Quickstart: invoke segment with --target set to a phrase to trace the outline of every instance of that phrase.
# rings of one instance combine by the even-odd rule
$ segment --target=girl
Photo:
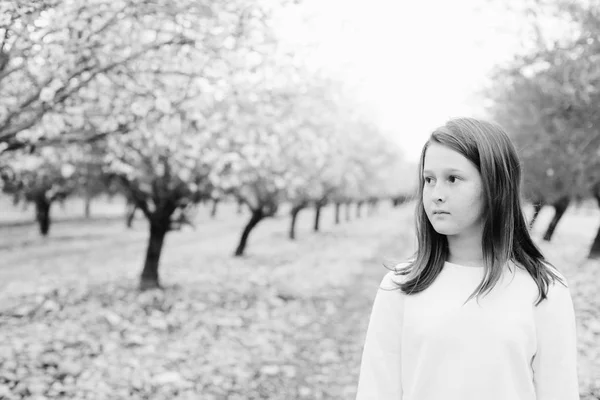
[[[521,170],[514,145],[500,126],[470,117],[451,120],[433,132],[422,150],[419,166],[419,186],[416,213],[417,251],[408,263],[400,264],[384,277],[373,304],[362,356],[356,400],[579,400],[577,368],[576,329],[572,300],[565,277],[545,259],[530,237],[520,203]]]

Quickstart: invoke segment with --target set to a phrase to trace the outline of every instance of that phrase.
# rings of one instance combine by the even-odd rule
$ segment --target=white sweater
[[[483,268],[464,266],[446,262],[442,271],[432,285],[424,291],[414,295],[403,295],[399,289],[389,291],[405,277],[389,272],[383,279],[374,301],[363,350],[356,400],[579,400],[575,317],[570,291],[558,282],[550,285],[547,299],[534,308],[538,293],[538,287],[526,271],[510,266],[490,294],[480,297],[478,306],[475,297],[463,306],[462,305],[483,278]]]

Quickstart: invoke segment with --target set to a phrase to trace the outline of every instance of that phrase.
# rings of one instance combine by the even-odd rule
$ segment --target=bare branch
[[[131,199],[137,207],[141,209],[144,214],[149,220],[152,218],[152,214],[149,209],[146,201],[144,193],[136,186],[134,182],[130,182],[127,178],[121,175],[117,175],[119,181],[129,195]]]

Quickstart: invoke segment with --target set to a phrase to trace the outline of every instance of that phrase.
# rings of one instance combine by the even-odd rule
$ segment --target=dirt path
[[[355,395],[361,356],[369,316],[378,285],[383,277],[388,271],[381,263],[385,261],[401,260],[412,253],[413,243],[412,217],[409,208],[402,211],[398,219],[398,228],[389,235],[380,240],[376,249],[368,256],[360,260],[360,268],[349,283],[339,292],[329,291],[336,294],[331,297],[332,309],[336,309],[320,328],[320,332],[312,336],[322,338],[317,343],[307,344],[313,355],[312,362],[304,366],[313,370],[313,376],[324,376],[323,384],[318,385],[313,395],[317,399],[353,399]],[[326,379],[327,375],[336,379]]]

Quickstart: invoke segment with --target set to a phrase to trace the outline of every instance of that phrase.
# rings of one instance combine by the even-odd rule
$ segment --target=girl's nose
[[[432,195],[432,197],[435,203],[439,203],[445,200],[445,195],[440,188],[436,186],[433,190]]]

